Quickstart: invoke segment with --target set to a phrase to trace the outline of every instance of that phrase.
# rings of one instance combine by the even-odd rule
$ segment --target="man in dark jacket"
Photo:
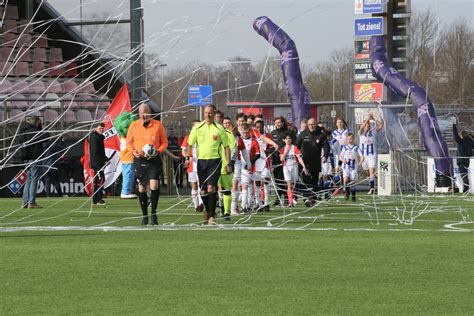
[[[454,139],[458,145],[457,154],[458,158],[457,159],[457,163],[463,182],[463,192],[468,194],[469,190],[469,178],[468,171],[470,163],[470,157],[472,156],[473,146],[474,141],[469,135],[467,131],[463,130],[460,136],[458,133],[457,124],[453,124],[453,133]]]
[[[105,154],[105,149],[104,142],[105,138],[103,134],[105,126],[103,123],[100,123],[91,134],[89,138],[90,146],[89,148],[90,152],[90,166],[94,172],[94,192],[92,197],[92,201],[94,205],[105,205],[105,201],[103,199],[103,186],[105,178],[104,173],[104,169],[106,164],[108,160]]]
[[[37,190],[42,168],[41,169],[42,162],[40,158],[43,152],[43,144],[48,136],[48,134],[41,131],[42,127],[40,118],[35,116],[21,129],[21,135],[20,140],[22,144],[22,156],[27,172],[27,179],[23,188],[22,205],[23,208],[42,208],[36,202]]]
[[[322,151],[324,150],[323,159],[327,160],[329,155],[329,144],[325,134],[319,126],[314,118],[309,118],[306,131],[301,132],[296,141],[296,145],[300,150],[302,152],[303,160],[308,171],[308,174],[302,174],[302,179],[305,186],[303,193],[305,197],[305,205],[309,207],[314,204],[316,197],[316,193],[320,191],[319,184],[319,175],[321,171],[321,161]]]
[[[272,152],[272,168],[273,174],[277,188],[277,193],[278,197],[274,205],[280,205],[280,200],[283,199],[286,192],[286,183],[284,180],[283,167],[280,158],[279,152]],[[286,124],[286,120],[282,117],[277,117],[274,119],[275,129],[271,133],[272,140],[278,145],[280,149],[285,147],[284,139],[288,131],[288,128]],[[282,204],[285,205],[285,203]]]

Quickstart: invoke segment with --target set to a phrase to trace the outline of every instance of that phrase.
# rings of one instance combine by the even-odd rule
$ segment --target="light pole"
[[[163,124],[164,118],[163,114],[164,110],[164,70],[167,65],[167,64],[162,63],[164,64],[160,64],[159,66],[161,69],[161,96],[160,113],[160,117]]]

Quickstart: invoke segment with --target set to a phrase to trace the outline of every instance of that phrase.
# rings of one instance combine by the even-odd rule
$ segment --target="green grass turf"
[[[330,314],[473,314],[472,292],[473,288],[473,224],[466,221],[473,216],[473,202],[464,196],[444,197],[407,197],[403,202],[397,197],[386,199],[360,196],[358,205],[338,198],[310,210],[299,206],[291,213],[282,209],[275,209],[268,213],[232,219],[242,224],[216,227],[209,229],[200,229],[200,217],[174,197],[160,199],[160,222],[176,224],[133,231],[73,230],[0,232],[0,268],[1,295],[0,314]],[[51,226],[137,226],[138,202],[108,199],[108,208],[90,207],[84,198],[41,199],[37,202],[46,208],[39,210],[22,210],[18,199],[0,199],[0,227]],[[267,228],[268,221],[287,230],[245,230],[236,228]],[[456,232],[447,225],[463,222],[453,227],[463,228],[464,232]],[[189,223],[195,223],[197,230],[189,230]],[[396,219],[404,216],[407,223],[403,224]]]

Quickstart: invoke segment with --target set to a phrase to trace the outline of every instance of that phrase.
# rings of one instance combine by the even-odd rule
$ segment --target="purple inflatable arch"
[[[383,37],[371,37],[370,44],[370,59],[372,71],[378,80],[382,82],[400,97],[405,98],[409,97],[415,106],[419,125],[426,149],[434,159],[436,170],[436,181],[438,187],[447,187],[452,185],[451,179],[453,172],[452,160],[446,143],[439,128],[436,114],[432,103],[428,97],[424,89],[414,82],[409,80],[403,76],[395,69],[388,64],[386,56],[386,51]]]
[[[309,118],[309,103],[310,101],[309,94],[303,83],[299,62],[298,53],[294,42],[280,27],[275,24],[266,16],[261,16],[256,19],[253,24],[254,30],[276,48],[277,48],[281,56],[281,67],[285,84],[290,101],[293,120],[296,127],[299,128],[301,120]]]

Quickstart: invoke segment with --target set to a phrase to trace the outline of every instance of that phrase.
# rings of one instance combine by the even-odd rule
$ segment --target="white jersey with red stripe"
[[[291,145],[291,147],[288,151],[284,158],[283,165],[284,166],[297,166],[298,164],[297,156],[301,156],[302,155],[300,150],[294,145]],[[286,145],[285,147],[280,149],[280,152],[283,156],[285,149]]]
[[[188,167],[186,171],[188,172],[186,173],[197,172],[197,144],[194,144],[193,146],[192,153],[192,157],[190,160],[189,166]],[[189,134],[187,134],[184,138],[184,139],[181,146],[182,149],[187,149],[187,148],[189,145],[187,141],[188,141]]]
[[[264,141],[264,137],[271,138],[271,134],[262,134],[261,138],[257,138],[258,143],[260,148],[260,158],[257,160],[256,165],[256,170],[259,172],[263,171],[265,168],[269,168],[270,166],[270,161],[269,157],[267,157],[266,151],[269,145]]]
[[[251,162],[254,159],[257,154],[260,154],[260,148],[257,140],[255,137],[251,137],[247,139],[241,138],[245,146],[245,148],[249,154],[249,158]],[[254,161],[251,166],[250,172],[255,172],[256,170],[256,165]]]

